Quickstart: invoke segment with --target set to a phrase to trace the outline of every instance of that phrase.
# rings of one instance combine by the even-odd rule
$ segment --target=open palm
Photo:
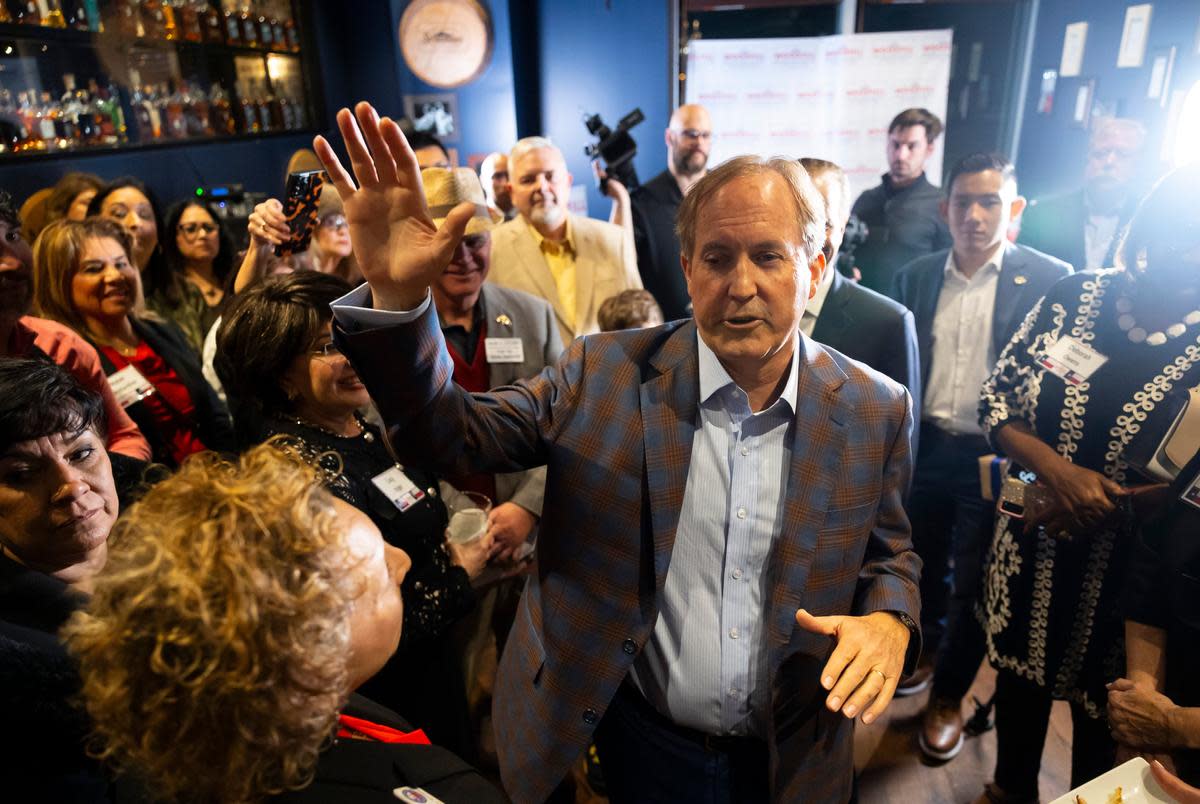
[[[416,157],[396,122],[388,118],[380,119],[375,109],[365,102],[359,102],[353,114],[347,109],[340,110],[336,118],[354,174],[353,178],[345,170],[328,141],[320,135],[314,139],[314,147],[342,200],[354,252],[361,270],[371,288],[374,307],[382,309],[411,309],[422,303],[429,285],[445,269],[475,208],[466,202],[450,212],[440,230],[434,226],[428,209]]]

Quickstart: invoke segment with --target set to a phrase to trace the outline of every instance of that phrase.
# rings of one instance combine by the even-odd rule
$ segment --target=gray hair
[[[555,151],[565,163],[565,159],[560,149],[548,138],[541,136],[531,136],[520,139],[512,148],[510,154],[510,171],[513,170],[513,165],[521,158],[533,151],[546,149]]]
[[[735,179],[763,176],[776,175],[782,178],[795,204],[798,225],[807,259],[812,260],[821,250],[825,240],[826,219],[825,202],[806,171],[796,160],[782,157],[763,158],[758,156],[746,155],[729,159],[710,171],[693,186],[684,197],[677,216],[676,230],[680,240],[681,252],[690,259],[695,248],[696,232],[700,211],[721,188]]]
[[[1092,123],[1092,131],[1089,140],[1089,147],[1097,141],[1101,135],[1113,131],[1130,133],[1137,137],[1139,150],[1143,147],[1147,136],[1147,130],[1142,123],[1133,119],[1107,116],[1096,118]]]

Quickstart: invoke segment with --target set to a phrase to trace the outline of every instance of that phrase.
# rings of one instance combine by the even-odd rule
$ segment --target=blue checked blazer
[[[500,666],[493,711],[502,776],[508,794],[519,804],[544,801],[588,744],[596,725],[653,629],[680,513],[697,415],[699,384],[695,325],[691,321],[576,339],[559,362],[533,378],[483,394],[468,394],[452,383],[452,363],[431,309],[411,323],[349,333],[336,324],[335,337],[366,384],[386,422],[399,460],[444,472],[508,472],[546,463],[548,470],[536,575],[528,582]],[[782,529],[770,550],[764,610],[768,626],[772,709],[768,736],[774,801],[841,802],[851,795],[853,722],[826,710],[818,676],[832,649],[832,639],[798,630],[793,615],[802,606],[818,615],[900,611],[919,621],[918,560],[901,500],[911,472],[911,401],[904,388],[876,372],[802,336],[795,434]],[[909,664],[919,648],[913,638]]]

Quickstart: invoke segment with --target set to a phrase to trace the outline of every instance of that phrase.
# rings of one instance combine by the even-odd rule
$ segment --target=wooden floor
[[[855,741],[855,763],[859,770],[860,800],[863,804],[926,802],[933,804],[969,804],[980,794],[993,773],[996,747],[994,730],[977,737],[968,737],[961,753],[951,762],[931,765],[924,762],[915,742],[921,714],[928,696],[927,692],[917,696],[895,699],[882,719],[869,726],[857,725]],[[1070,713],[1066,703],[1056,702],[1052,711],[1040,778],[1041,801],[1051,801],[1069,790],[1070,770]],[[984,700],[990,699],[994,686],[995,672],[985,666],[981,670],[969,695]],[[973,704],[963,709],[968,717],[973,711]]]

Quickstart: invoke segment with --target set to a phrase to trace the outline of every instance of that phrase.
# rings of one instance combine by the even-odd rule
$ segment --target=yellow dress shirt
[[[546,239],[532,226],[528,226],[538,246],[555,281],[558,296],[565,313],[568,325],[572,329],[576,327],[577,309],[576,269],[575,265],[576,251],[571,224],[568,216],[565,237],[560,243]]]

